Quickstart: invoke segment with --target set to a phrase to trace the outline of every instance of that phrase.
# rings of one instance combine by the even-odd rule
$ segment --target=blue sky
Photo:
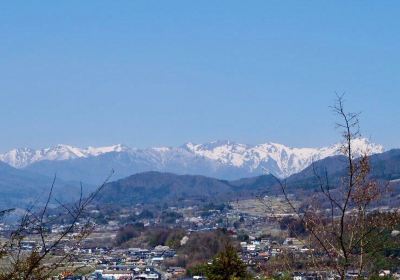
[[[355,1],[146,1],[9,1],[0,8],[0,132],[0,151],[22,146],[41,147],[62,143],[80,146],[120,143],[138,147],[166,145],[175,146],[189,141],[204,142],[219,139],[229,139],[245,143],[278,142],[294,146],[323,146],[336,142],[340,136],[334,127],[335,117],[329,108],[335,98],[335,92],[345,93],[349,110],[362,112],[361,119],[362,132],[367,137],[388,147],[399,147],[400,125],[398,118],[400,111],[400,35],[399,2]]]

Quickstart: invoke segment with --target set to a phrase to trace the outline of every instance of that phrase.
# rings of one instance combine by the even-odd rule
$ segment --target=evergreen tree
[[[225,250],[215,256],[212,261],[211,265],[207,266],[206,275],[209,280],[222,280],[245,279],[250,279],[248,272],[247,274],[246,266],[243,262],[239,257],[235,249],[232,245],[226,245]]]

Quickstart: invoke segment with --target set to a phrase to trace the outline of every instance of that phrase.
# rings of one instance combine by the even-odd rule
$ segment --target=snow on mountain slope
[[[248,145],[233,143],[229,141],[217,141],[206,144],[199,144],[187,143],[186,148],[196,154],[219,162],[225,165],[231,165],[240,168],[246,168],[250,172],[264,170],[265,173],[271,173],[280,177],[285,177],[301,171],[308,166],[314,161],[340,154],[341,143],[329,147],[319,148],[293,148],[277,143],[266,143],[252,146]],[[353,141],[354,156],[359,156],[365,153],[372,154],[380,153],[385,150],[381,145],[373,144],[364,138],[360,138]],[[271,167],[277,166],[275,170]]]
[[[217,141],[204,144],[198,144],[188,143],[180,147],[164,147],[141,149],[134,149],[121,145],[117,145],[106,147],[90,147],[83,149],[65,145],[60,145],[50,148],[35,150],[25,148],[12,150],[0,156],[0,160],[18,168],[23,168],[44,160],[53,161],[62,161],[80,158],[98,157],[110,153],[117,153],[113,161],[118,162],[117,154],[124,155],[124,163],[120,162],[132,175],[136,171],[144,171],[159,170],[180,173],[196,173],[211,176],[235,178],[235,176],[249,176],[270,173],[280,177],[285,177],[301,171],[314,161],[339,154],[340,144],[322,148],[292,148],[278,143],[267,143],[256,145],[249,145],[236,143],[229,141]],[[367,152],[371,154],[380,153],[384,150],[382,146],[370,143],[364,138],[354,140],[353,144],[355,156]]]
[[[122,145],[117,145],[106,147],[89,147],[85,149],[78,148],[71,146],[62,144],[49,148],[47,148],[36,150],[28,148],[20,148],[11,150],[3,154],[0,154],[0,161],[5,162],[14,167],[18,168],[22,168],[39,161],[48,160],[66,160],[78,158],[83,158],[91,156],[97,156],[105,153],[114,152],[121,152],[126,151],[130,149]]]

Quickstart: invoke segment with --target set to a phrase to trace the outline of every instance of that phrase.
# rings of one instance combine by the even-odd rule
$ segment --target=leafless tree
[[[359,126],[359,114],[345,112],[343,96],[338,96],[337,101],[333,108],[334,113],[339,117],[340,121],[337,126],[342,132],[343,141],[339,151],[346,157],[346,174],[338,181],[331,182],[327,170],[321,172],[313,163],[313,169],[319,190],[308,206],[302,209],[296,207],[289,195],[287,181],[277,180],[288,204],[309,233],[311,245],[313,250],[313,259],[317,255],[320,260],[315,262],[319,267],[325,264],[325,268],[331,268],[339,275],[341,279],[345,279],[347,273],[350,269],[361,277],[366,271],[372,260],[368,257],[374,252],[382,250],[384,244],[377,241],[380,234],[399,221],[398,213],[394,212],[379,213],[374,207],[374,203],[378,202],[384,193],[387,185],[385,182],[381,182],[371,179],[370,172],[369,155],[367,150],[361,156],[355,151],[354,140],[360,137]]]
[[[81,244],[92,232],[93,228],[93,224],[89,219],[85,219],[86,211],[95,198],[104,187],[113,174],[113,170],[103,183],[92,193],[85,197],[83,192],[83,188],[81,183],[79,200],[74,203],[63,203],[54,198],[54,189],[56,181],[56,176],[54,179],[48,194],[45,204],[39,210],[32,207],[26,210],[17,227],[11,233],[7,241],[0,245],[0,280],[20,279],[32,279],[36,280],[47,279],[52,276],[58,269],[67,265],[74,259],[74,249],[78,248]],[[62,219],[67,221],[59,232],[53,234],[49,229],[49,225],[56,221]],[[58,214],[54,217],[49,215],[50,205],[53,201],[58,202]],[[32,239],[37,240],[39,244],[35,248],[28,250],[24,247],[25,242]],[[12,209],[1,211],[0,215],[6,215]]]

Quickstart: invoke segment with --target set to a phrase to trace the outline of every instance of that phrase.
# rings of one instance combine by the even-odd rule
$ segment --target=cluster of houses
[[[175,257],[177,253],[167,246],[157,246],[152,249],[133,248],[125,249],[111,249],[107,248],[85,249],[80,250],[78,257],[80,264],[94,267],[94,272],[85,279],[92,280],[100,280],[104,279],[115,280],[152,279],[166,279],[185,275],[186,269],[179,267],[170,267],[166,266],[165,262]],[[71,280],[72,275],[65,278]]]
[[[290,251],[295,252],[299,254],[305,254],[309,253],[309,248],[306,247],[303,242],[295,238],[288,237],[281,244],[276,241],[272,241],[269,239],[263,238],[259,240],[251,240],[247,242],[241,242],[241,254],[243,261],[250,266],[256,265],[267,261],[271,258],[275,257],[281,254],[285,251]]]

